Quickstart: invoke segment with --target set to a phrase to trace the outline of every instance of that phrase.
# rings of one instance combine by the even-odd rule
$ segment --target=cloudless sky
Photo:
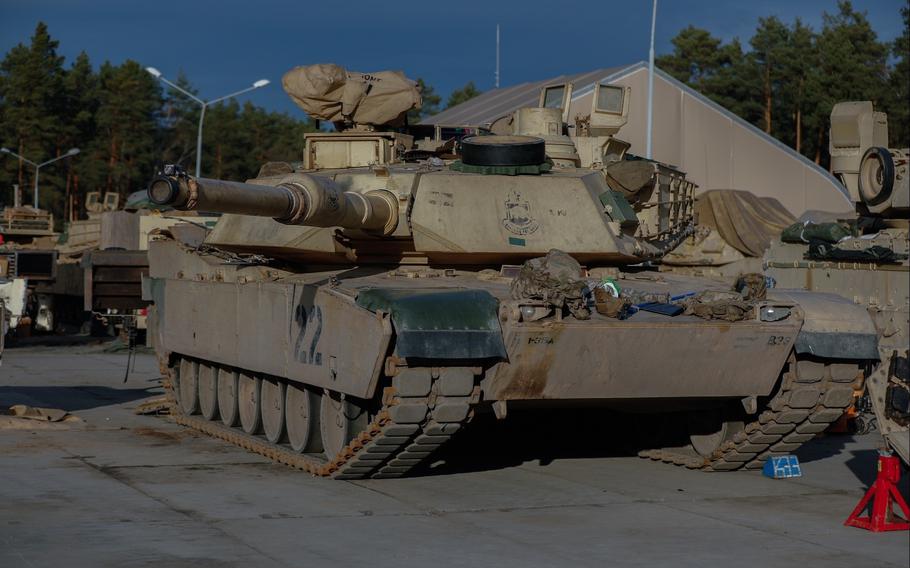
[[[493,87],[496,23],[501,25],[501,85],[506,86],[562,74],[632,63],[648,58],[651,0],[566,0],[539,2],[529,0],[345,1],[211,0],[0,0],[0,52],[29,39],[38,21],[46,22],[68,64],[84,49],[96,67],[106,59],[116,64],[130,58],[157,68],[173,80],[182,69],[203,98],[210,99],[238,90],[261,78],[271,79],[272,85],[245,96],[267,108],[303,116],[279,87],[282,74],[295,65],[331,62],[359,71],[401,69],[411,78],[421,77],[444,97],[472,79],[482,91]],[[726,40],[738,37],[747,44],[759,17],[775,15],[790,23],[797,16],[817,30],[822,26],[822,12],[837,12],[837,0],[662,0],[658,7],[656,54],[671,52],[671,38],[690,23]],[[854,7],[865,11],[880,39],[891,40],[901,34],[903,0],[854,0]]]

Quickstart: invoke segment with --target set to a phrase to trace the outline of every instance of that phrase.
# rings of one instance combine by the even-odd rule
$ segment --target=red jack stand
[[[878,461],[878,474],[874,483],[845,522],[845,526],[853,526],[876,532],[910,530],[910,509],[896,487],[900,479],[900,459],[892,455],[880,454]],[[870,516],[862,517],[858,516],[865,511],[871,499],[872,509]],[[898,505],[903,512],[903,519],[894,513],[894,502]]]

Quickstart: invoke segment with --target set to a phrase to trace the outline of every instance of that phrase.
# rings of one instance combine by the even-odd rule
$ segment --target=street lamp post
[[[40,169],[44,166],[65,158],[72,157],[80,152],[79,148],[72,148],[62,155],[50,160],[38,164],[12,151],[4,147],[0,149],[0,153],[10,154],[35,167],[34,192],[34,208],[38,210],[39,189],[38,182]]]
[[[205,112],[208,106],[268,85],[270,81],[266,79],[261,79],[254,82],[251,86],[233,93],[212,100],[206,101],[199,98],[165,78],[159,70],[153,67],[146,67],[146,71],[150,74],[188,97],[201,106],[197,137],[196,160],[195,177],[201,177],[202,143],[203,127]]]
[[[655,38],[657,7],[658,0],[653,0],[651,24],[648,75],[647,112],[646,154],[647,159],[652,159],[652,131],[653,109],[653,89],[655,53],[654,48]]]

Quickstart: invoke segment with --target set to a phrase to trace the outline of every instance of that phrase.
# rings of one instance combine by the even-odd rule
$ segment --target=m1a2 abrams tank
[[[888,148],[887,115],[874,111],[871,101],[837,103],[831,112],[830,146],[832,172],[846,187],[856,206],[856,217],[830,223],[798,225],[783,233],[781,241],[774,243],[764,258],[768,273],[784,286],[840,294],[870,311],[880,335],[879,346],[881,363],[867,380],[866,389],[882,435],[905,462],[910,462],[910,377],[908,367],[908,348],[910,344],[910,211],[910,150]]]
[[[357,111],[374,107],[369,89],[382,75],[352,75],[330,65],[295,69],[283,83],[311,114],[335,121],[340,132],[306,135],[303,165],[267,164],[256,178],[245,183],[192,177],[171,166],[149,185],[150,200],[179,209],[225,212],[202,247],[190,248],[168,238],[150,242],[150,274],[144,285],[152,304],[150,330],[175,392],[177,422],[318,475],[346,478],[401,476],[420,464],[484,408],[505,419],[512,404],[543,413],[553,406],[582,405],[635,413],[642,430],[654,434],[644,455],[698,469],[723,470],[759,467],[769,454],[791,451],[839,417],[877,352],[875,330],[865,310],[833,295],[773,290],[738,298],[742,317],[725,318],[724,301],[706,301],[696,315],[666,315],[641,309],[632,315],[628,297],[668,301],[694,293],[731,294],[716,283],[683,276],[621,271],[617,268],[656,258],[690,229],[691,216],[671,225],[672,207],[654,208],[665,231],[638,237],[640,221],[621,192],[612,190],[602,170],[548,161],[543,139],[514,136],[463,139],[461,160],[406,162],[409,136],[378,130],[414,106],[412,93],[381,105],[387,112],[363,124]],[[593,312],[586,292],[592,288],[599,299]],[[613,299],[622,309],[600,309]]]

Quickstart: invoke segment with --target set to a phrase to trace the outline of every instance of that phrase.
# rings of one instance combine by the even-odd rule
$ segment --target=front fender
[[[769,299],[775,301],[791,301],[800,307],[804,314],[805,321],[797,337],[795,347],[797,353],[813,355],[826,358],[855,360],[860,359],[879,360],[878,341],[879,335],[872,319],[865,307],[854,303],[836,294],[793,290],[781,290],[777,289],[768,291]]]

